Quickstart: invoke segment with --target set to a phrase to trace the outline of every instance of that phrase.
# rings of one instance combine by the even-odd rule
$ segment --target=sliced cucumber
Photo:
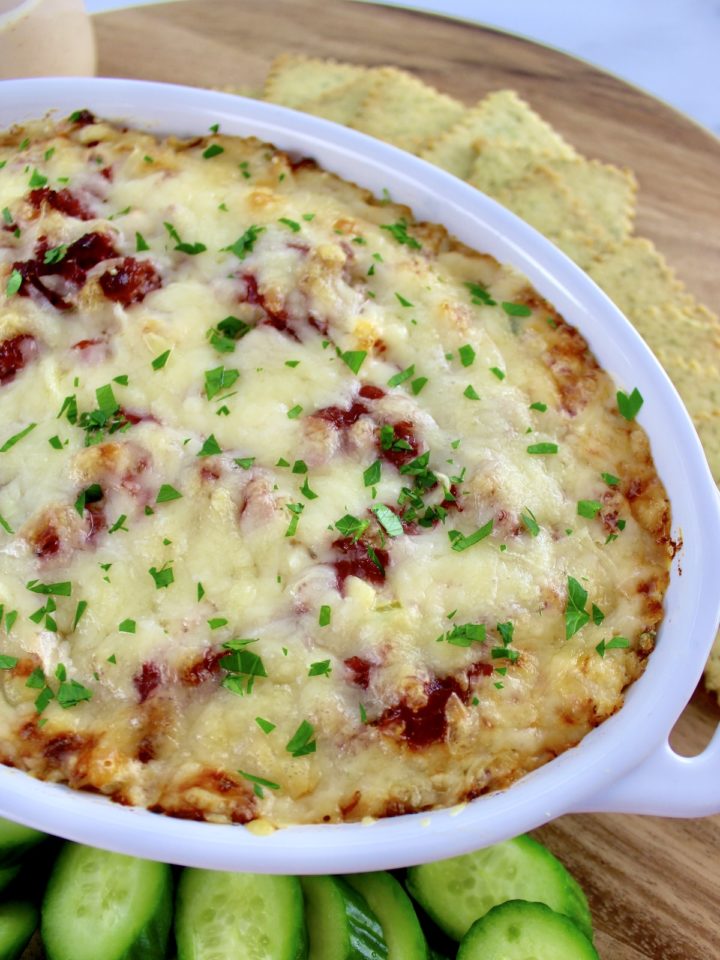
[[[199,869],[184,869],[180,879],[176,906],[175,929],[179,960],[238,960],[244,958],[255,960],[307,960],[307,947],[302,890],[297,877],[231,873]]]
[[[27,851],[47,838],[45,834],[32,828],[18,824],[0,817],[0,868],[17,863]]]
[[[68,842],[62,849],[51,874],[42,907],[42,937],[49,960],[157,960],[165,955],[171,921],[172,905],[172,884],[171,871],[168,865],[108,852]]]
[[[38,925],[39,915],[37,909],[31,903],[18,901],[8,901],[0,905],[0,960],[15,960],[20,956]]]
[[[591,942],[569,918],[552,910],[544,903],[512,900],[496,906],[474,923],[461,942],[456,960],[564,960],[599,960],[599,956]]]
[[[376,872],[345,876],[347,883],[362,896],[380,923],[388,950],[388,960],[429,960],[429,953],[427,943],[412,903],[399,882],[388,872]]]
[[[327,876],[310,876],[301,878],[304,896],[310,949],[309,960],[388,960],[388,951],[381,926],[362,896],[340,878]]]
[[[438,862],[410,868],[407,875],[407,889],[439,927],[455,940],[461,940],[474,921],[481,917],[494,906],[505,901],[519,899],[540,902],[571,918],[588,937],[592,938],[592,923],[586,900],[578,895],[578,885],[560,862],[543,846],[528,836],[521,836],[473,853]]]

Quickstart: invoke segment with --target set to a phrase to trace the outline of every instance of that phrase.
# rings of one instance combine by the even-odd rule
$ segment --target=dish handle
[[[706,749],[694,758],[677,755],[666,741],[638,766],[609,786],[573,807],[572,812],[581,813],[594,812],[636,814],[682,818],[702,817],[720,813],[720,725]]]

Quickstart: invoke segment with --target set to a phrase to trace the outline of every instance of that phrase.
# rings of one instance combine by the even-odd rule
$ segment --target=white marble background
[[[586,60],[621,77],[660,98],[720,135],[720,0],[603,0],[593,3],[581,0],[406,0],[393,5],[411,7],[472,20],[544,43]],[[87,9],[92,13],[158,1],[151,0],[86,0]]]

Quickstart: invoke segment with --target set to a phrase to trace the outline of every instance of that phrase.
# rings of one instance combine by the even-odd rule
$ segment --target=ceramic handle
[[[665,742],[636,768],[587,800],[579,803],[571,812],[600,812],[623,813],[685,818],[701,817],[720,813],[720,727],[718,727],[711,742],[702,753],[694,757],[683,757],[674,752],[669,743]]]

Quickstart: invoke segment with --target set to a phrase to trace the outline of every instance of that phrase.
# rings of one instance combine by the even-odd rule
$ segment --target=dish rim
[[[503,791],[485,795],[457,808],[411,814],[372,822],[291,826],[261,837],[251,827],[182,821],[142,809],[121,807],[107,799],[32,778],[17,769],[0,767],[0,814],[60,836],[144,857],[195,866],[275,873],[348,872],[396,867],[463,853],[531,829],[574,807],[636,766],[666,738],[700,677],[720,612],[720,597],[714,595],[712,571],[720,568],[720,509],[717,492],[695,430],[671,382],[631,324],[583,271],[530,226],[472,187],[420,159],[356,131],[275,105],[202,89],[141,81],[94,78],[43,78],[0,83],[0,127],[45,115],[48,111],[87,108],[108,119],[121,120],[152,133],[206,134],[211,123],[220,122],[223,134],[259,136],[281,148],[311,156],[322,166],[379,194],[384,186],[419,219],[440,223],[462,241],[516,267],[584,335],[600,363],[623,389],[637,385],[647,399],[637,419],[650,436],[655,463],[672,503],[674,536],[681,532],[685,545],[673,562],[665,618],[644,674],[629,690],[623,708],[569,750]],[[685,634],[690,650],[678,661],[669,634]]]

